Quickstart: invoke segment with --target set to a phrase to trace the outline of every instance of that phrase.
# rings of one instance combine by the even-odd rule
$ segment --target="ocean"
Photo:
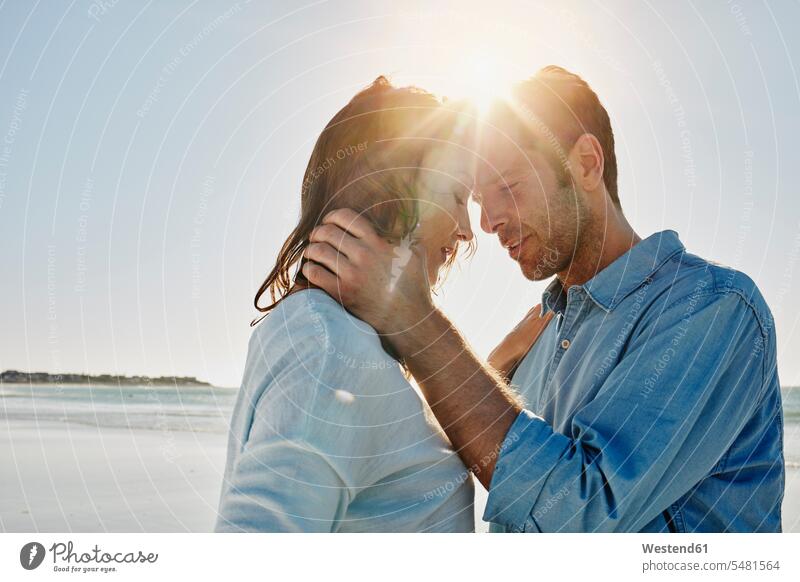
[[[782,393],[784,416],[784,454],[787,469],[800,469],[800,387],[782,388]]]
[[[28,385],[6,384],[0,386],[0,419],[67,422],[103,427],[199,432],[227,433],[228,424],[238,389],[201,386],[156,386],[80,385],[59,386],[55,385]]]
[[[115,427],[157,430],[226,433],[238,389],[216,387],[128,386],[77,385],[60,387],[52,385],[7,385],[0,385],[0,417],[12,420],[31,420],[79,423],[102,427]],[[782,390],[784,413],[784,451],[787,468],[800,468],[800,387],[787,387]]]

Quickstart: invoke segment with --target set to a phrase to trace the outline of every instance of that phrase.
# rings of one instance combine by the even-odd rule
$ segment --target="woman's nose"
[[[459,240],[466,242],[468,242],[474,239],[474,234],[472,230],[469,216],[468,212],[464,211],[461,219],[459,222],[457,234]]]

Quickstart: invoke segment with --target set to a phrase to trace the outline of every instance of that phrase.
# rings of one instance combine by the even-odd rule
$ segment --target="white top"
[[[337,302],[321,290],[304,290],[288,295],[252,333],[245,372],[231,423],[227,459],[216,531],[474,531],[472,478],[449,443],[423,398],[404,376],[397,362],[382,349],[379,336],[369,325],[347,313]]]

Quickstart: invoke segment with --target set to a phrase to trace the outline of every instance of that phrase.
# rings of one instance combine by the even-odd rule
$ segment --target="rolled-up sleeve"
[[[483,519],[516,531],[638,531],[688,491],[716,466],[753,412],[763,394],[765,350],[770,349],[760,322],[746,300],[737,293],[710,292],[682,300],[642,320],[621,360],[604,382],[594,397],[574,414],[567,434],[556,433],[549,424],[528,410],[521,412],[505,437],[496,463]]]
[[[512,530],[520,531],[532,510],[531,500],[536,498],[550,472],[557,464],[571,445],[571,439],[553,431],[547,423],[528,410],[523,410],[512,425],[503,442],[498,460],[495,467],[486,508],[483,520],[509,525]]]

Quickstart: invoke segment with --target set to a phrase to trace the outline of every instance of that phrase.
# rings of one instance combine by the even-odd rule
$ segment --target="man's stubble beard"
[[[586,244],[592,240],[593,223],[589,210],[571,186],[559,180],[559,190],[553,198],[553,211],[550,215],[551,219],[548,231],[550,235],[545,241],[539,240],[536,255],[528,259],[520,256],[520,266],[524,276],[530,280],[537,281],[548,279],[559,273],[568,272],[575,259],[584,255],[587,250]],[[534,230],[534,236],[538,238],[538,232]]]

